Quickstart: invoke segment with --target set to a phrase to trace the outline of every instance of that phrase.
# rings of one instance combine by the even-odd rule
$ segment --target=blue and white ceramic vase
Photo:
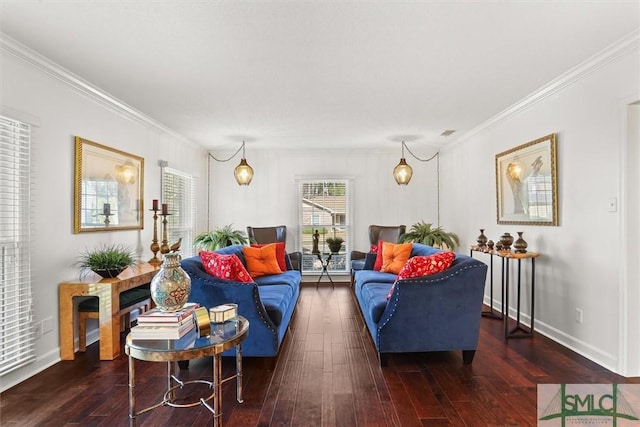
[[[160,310],[168,312],[172,312],[180,310],[188,300],[191,289],[191,280],[187,273],[181,268],[180,263],[181,257],[176,253],[169,253],[164,255],[164,260],[160,269],[151,282],[150,287],[151,297]]]

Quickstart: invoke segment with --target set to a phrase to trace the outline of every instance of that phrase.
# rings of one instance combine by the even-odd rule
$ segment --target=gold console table
[[[75,354],[74,336],[75,314],[73,299],[75,297],[96,296],[99,300],[100,356],[100,360],[112,360],[120,356],[120,323],[121,319],[119,303],[120,295],[124,291],[150,283],[161,266],[156,264],[142,263],[133,267],[129,267],[116,278],[104,278],[91,272],[81,280],[64,282],[59,284],[59,319],[60,341],[60,355],[62,360],[74,360]]]
[[[535,261],[541,253],[533,252],[517,253],[510,250],[502,251],[485,249],[475,245],[470,247],[470,256],[473,256],[474,252],[485,253],[491,255],[490,266],[490,311],[484,311],[482,315],[495,318],[503,319],[505,339],[512,338],[533,337],[534,332],[535,314]],[[530,321],[530,328],[525,328],[521,323],[521,267],[522,260],[530,260],[531,264],[531,275],[530,280],[531,288]],[[517,300],[515,326],[509,330],[509,318],[508,314],[510,281],[510,260],[517,260]],[[493,256],[501,257],[502,263],[501,281],[502,295],[502,302],[501,313],[496,313],[493,304]]]

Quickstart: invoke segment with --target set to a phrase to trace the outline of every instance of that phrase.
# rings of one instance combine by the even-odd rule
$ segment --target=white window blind
[[[30,126],[0,115],[0,376],[19,368],[35,359],[32,307],[30,256],[30,202],[31,198],[30,135]]]
[[[169,246],[182,238],[180,253],[183,258],[194,255],[193,243],[195,223],[196,208],[195,199],[195,182],[192,176],[174,169],[164,167],[162,175],[162,183],[163,193],[162,197],[163,203],[167,203],[170,214],[167,219],[167,236]]]
[[[344,242],[338,252],[332,254],[331,261],[328,266],[328,270],[341,273],[350,271],[349,249],[351,245],[351,197],[351,181],[346,179],[299,179],[297,183],[297,188],[299,212],[299,223],[301,250],[303,255],[302,266],[302,273],[322,272],[322,264],[318,255],[325,257],[331,252],[326,239],[330,238],[341,238]]]

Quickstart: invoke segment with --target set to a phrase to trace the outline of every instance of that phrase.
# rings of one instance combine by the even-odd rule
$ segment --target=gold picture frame
[[[557,158],[556,149],[556,134],[554,133],[500,153],[495,156],[497,203],[497,224],[541,225],[558,226]]]
[[[74,211],[74,233],[143,229],[144,221],[144,205],[143,201],[144,177],[144,158],[128,153],[76,136],[75,141]]]

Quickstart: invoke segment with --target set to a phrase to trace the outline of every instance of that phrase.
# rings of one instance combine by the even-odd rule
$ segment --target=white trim
[[[167,134],[181,141],[196,147],[201,147],[174,130],[153,119],[147,115],[135,109],[119,99],[85,80],[42,55],[4,34],[0,32],[0,50],[4,51],[25,62],[48,75],[59,80],[68,85],[78,92],[119,114],[125,117],[148,126],[158,129]]]
[[[640,47],[640,29],[635,31],[613,44],[597,53],[582,63],[558,77],[531,94],[467,132],[463,134],[450,145],[443,147],[443,151],[467,140],[473,136],[483,131],[506,121],[517,114],[531,107],[537,103],[559,92],[621,56],[633,52],[637,52]]]

